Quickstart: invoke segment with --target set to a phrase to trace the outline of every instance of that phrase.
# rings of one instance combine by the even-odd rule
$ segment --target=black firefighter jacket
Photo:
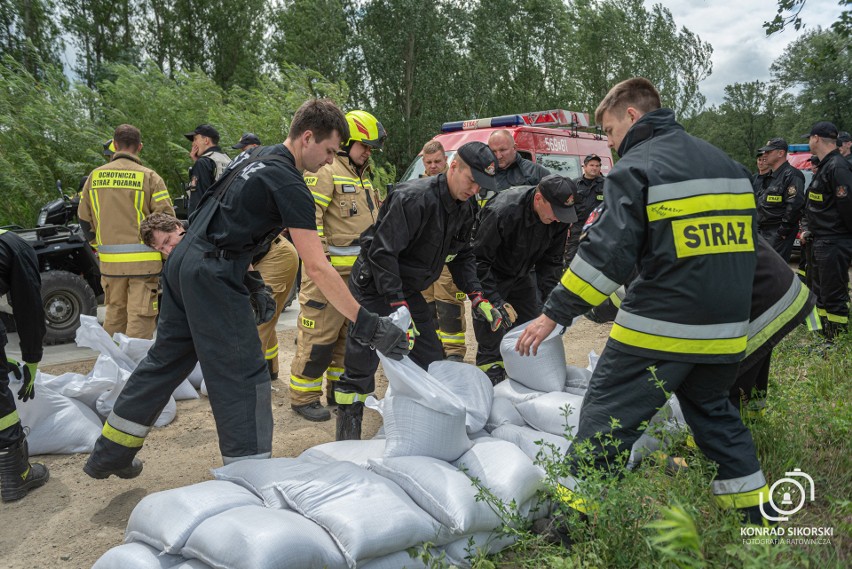
[[[42,359],[43,352],[42,343],[46,330],[45,319],[41,294],[41,282],[37,257],[32,247],[16,234],[0,229],[0,296],[8,294],[20,340],[22,361],[36,363]],[[7,343],[5,328],[0,321],[0,348]],[[4,367],[7,362],[1,362]]]

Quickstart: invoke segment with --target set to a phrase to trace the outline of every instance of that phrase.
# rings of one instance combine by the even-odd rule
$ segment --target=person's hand
[[[513,326],[517,319],[517,314],[511,304],[507,303],[504,303],[496,309],[501,313],[502,319],[502,325],[505,330],[509,329]]]
[[[14,374],[17,379],[22,381],[22,385],[17,394],[19,400],[24,402],[35,398],[34,384],[37,373],[38,363],[34,363],[24,362],[23,366],[13,359],[7,359],[7,367],[8,371]],[[23,374],[20,368],[23,367]]]
[[[800,243],[803,244],[810,244],[812,241],[812,233],[809,231],[802,231],[800,234]]]
[[[193,142],[190,152],[190,157],[193,161],[197,161],[197,160],[200,156],[200,152],[198,146]]]
[[[544,339],[546,339],[555,328],[557,323],[543,314],[534,320],[525,328],[517,342],[515,348],[522,356],[537,355],[537,349]]]
[[[413,350],[416,339],[420,334],[413,319],[410,308],[406,300],[399,301],[390,303],[390,306],[395,310],[402,306],[405,306],[409,313],[410,317],[410,321],[408,329],[406,333],[408,340],[409,351]]]
[[[264,285],[263,287],[250,292],[249,299],[254,312],[256,325],[260,325],[270,321],[274,317],[277,305],[272,293],[272,289],[268,286]]]
[[[409,343],[406,332],[395,326],[389,317],[380,317],[361,306],[356,320],[350,327],[349,334],[352,339],[364,345],[371,346],[389,358],[395,360],[400,360],[409,353]]]
[[[473,313],[474,318],[483,319],[489,323],[492,332],[497,330],[501,326],[503,317],[500,311],[495,308],[486,298],[484,298],[481,292],[475,292],[468,295],[472,305]]]

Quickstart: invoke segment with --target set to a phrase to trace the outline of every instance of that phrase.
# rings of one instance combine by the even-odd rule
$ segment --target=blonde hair
[[[613,86],[598,106],[595,112],[595,120],[596,124],[602,124],[603,116],[605,112],[616,113],[621,117],[628,107],[634,107],[643,114],[661,108],[661,101],[659,93],[653,84],[647,79],[640,77],[635,77],[621,82]]]

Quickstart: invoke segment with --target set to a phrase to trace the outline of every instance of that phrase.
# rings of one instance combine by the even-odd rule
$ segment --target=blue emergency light
[[[809,144],[790,144],[788,147],[788,152],[810,152]]]
[[[446,133],[464,130],[473,130],[483,128],[493,128],[518,126],[526,124],[524,118],[520,115],[507,115],[478,119],[474,119],[463,121],[456,121],[443,123],[441,127],[441,132]]]

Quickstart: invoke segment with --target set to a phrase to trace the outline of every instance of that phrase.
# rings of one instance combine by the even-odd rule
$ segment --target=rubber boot
[[[356,402],[352,404],[339,404],[336,412],[337,416],[336,427],[336,441],[349,440],[360,440],[364,405],[362,402]]]
[[[89,457],[83,469],[86,474],[91,477],[97,479],[105,479],[113,475],[123,479],[131,479],[137,477],[141,472],[143,468],[143,462],[134,457],[129,465],[117,468],[111,468],[98,464],[94,459],[94,452]]]
[[[319,401],[315,401],[311,403],[303,405],[291,405],[292,410],[302,417],[313,422],[322,422],[330,420],[331,416],[329,410],[323,408]]]
[[[49,470],[42,464],[37,463],[29,464],[28,447],[25,436],[18,443],[5,449],[0,450],[0,496],[3,502],[11,502],[21,499],[26,496],[29,491],[45,484],[49,478]]]
[[[505,369],[501,365],[495,364],[485,370],[486,375],[488,376],[493,386],[495,386],[499,383],[506,379]]]

